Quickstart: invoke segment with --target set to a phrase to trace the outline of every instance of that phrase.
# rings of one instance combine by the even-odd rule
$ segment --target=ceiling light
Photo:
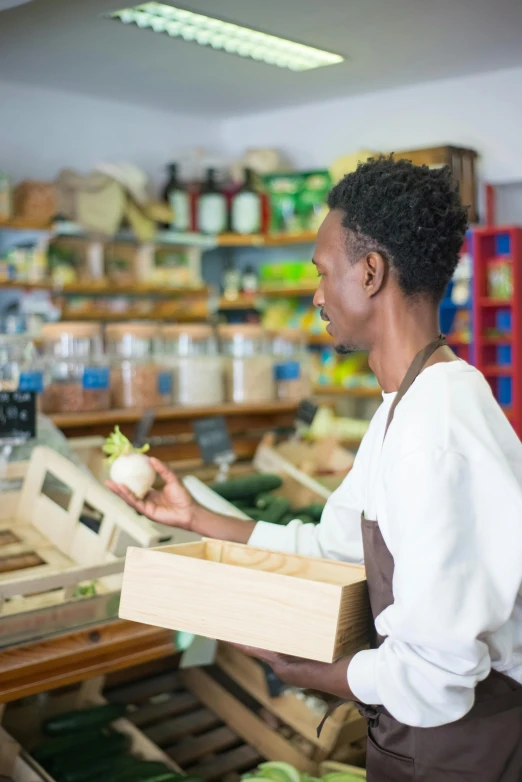
[[[149,2],[107,14],[107,17],[128,24],[133,23],[143,29],[148,28],[155,32],[166,32],[170,36],[180,38],[229,53],[297,71],[302,71],[329,65],[337,64],[345,60],[342,56],[250,29],[158,2]]]

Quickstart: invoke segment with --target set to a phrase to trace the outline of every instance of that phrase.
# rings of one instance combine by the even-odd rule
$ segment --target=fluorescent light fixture
[[[295,71],[302,71],[340,63],[344,60],[342,56],[210,17],[185,10],[158,2],[149,2],[109,13],[105,16],[128,24],[132,24],[171,36],[236,55],[249,58],[282,68],[288,68]]]

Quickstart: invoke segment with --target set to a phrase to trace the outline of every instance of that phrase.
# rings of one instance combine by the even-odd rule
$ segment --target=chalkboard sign
[[[23,441],[36,437],[36,396],[34,392],[17,390],[12,392],[0,391],[0,441],[11,440]]]
[[[136,426],[132,441],[133,447],[140,448],[147,443],[147,439],[155,420],[155,409],[151,408],[144,411]]]
[[[201,453],[203,460],[206,464],[234,461],[235,456],[224,416],[217,416],[198,420],[193,423],[193,428]]]
[[[312,424],[319,407],[309,400],[305,400],[300,401],[296,414],[296,423],[299,427],[304,426],[308,427]]]

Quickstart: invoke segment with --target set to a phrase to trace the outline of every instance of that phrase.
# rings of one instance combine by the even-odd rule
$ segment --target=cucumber
[[[132,755],[124,755],[122,756],[113,756],[101,759],[90,763],[86,766],[82,764],[82,766],[76,769],[72,769],[62,772],[60,776],[61,782],[97,782],[99,776],[108,773],[117,773],[121,770],[132,767],[137,761]]]
[[[71,734],[48,739],[37,745],[31,753],[36,760],[40,762],[54,757],[64,753],[73,751],[77,752],[88,747],[94,747],[102,738],[106,738],[109,734],[105,731],[99,730],[91,730],[81,734]]]
[[[269,507],[276,497],[277,496],[271,493],[264,492],[258,495],[256,499],[255,504],[258,509],[264,510]]]
[[[68,771],[84,768],[94,761],[121,755],[130,750],[132,743],[131,736],[121,733],[113,733],[112,735],[106,736],[99,739],[90,747],[83,745],[81,751],[70,748],[67,752],[54,757],[50,759],[50,765],[54,772],[58,774],[65,773]]]
[[[298,519],[304,523],[304,524],[308,524],[310,523],[315,524],[319,523],[311,516],[304,513],[300,513],[298,514],[293,514],[293,517]]]
[[[276,497],[266,510],[263,513],[263,521],[277,524],[280,523],[283,518],[290,508],[290,503],[286,498],[280,497]]]
[[[210,488],[224,498],[230,501],[250,499],[262,493],[271,491],[281,487],[283,481],[278,476],[269,474],[252,475],[230,479],[219,483],[212,484]]]
[[[256,521],[264,520],[265,516],[265,512],[257,508],[251,507],[246,507],[241,510],[253,520]]]
[[[325,504],[318,502],[312,503],[307,506],[301,508],[296,511],[296,517],[301,518],[300,514],[305,514],[309,516],[313,519],[318,522],[321,520],[322,514],[324,510]]]
[[[162,762],[158,761],[135,760],[134,765],[112,774],[112,782],[142,782],[163,775],[176,773]]]
[[[121,704],[106,704],[100,706],[67,712],[56,716],[44,722],[42,727],[43,731],[46,735],[53,736],[67,734],[93,728],[102,727],[120,718],[126,713],[127,709],[125,705]]]

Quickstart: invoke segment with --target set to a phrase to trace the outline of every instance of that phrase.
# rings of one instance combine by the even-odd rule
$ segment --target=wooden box
[[[119,612],[121,618],[178,630],[212,638],[326,662],[357,651],[367,646],[370,612],[363,566],[281,553],[215,540],[204,540],[150,550],[129,548],[127,553]]]
[[[129,544],[146,546],[157,545],[161,536],[151,523],[102,486],[91,476],[51,449],[44,447],[36,447],[29,461],[9,464],[2,488],[0,507],[0,647],[116,616],[124,561],[123,557]]]

